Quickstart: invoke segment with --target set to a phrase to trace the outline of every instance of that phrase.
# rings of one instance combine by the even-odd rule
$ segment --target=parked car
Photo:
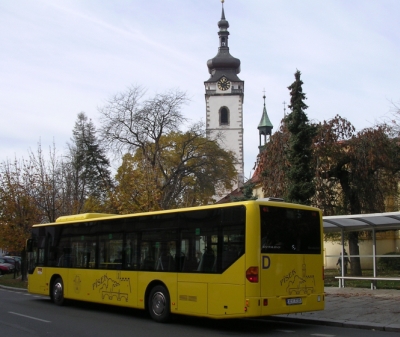
[[[0,275],[11,273],[10,272],[9,266],[8,266],[4,264],[0,263]]]
[[[0,258],[1,259],[5,260],[6,263],[12,264],[17,271],[21,270],[20,269],[21,263],[18,257],[4,256]]]
[[[0,265],[4,266],[8,268],[8,273],[13,273],[15,268],[13,264],[7,263],[4,258],[0,258]],[[1,269],[5,271],[5,269],[3,268]]]
[[[18,261],[21,262],[21,257],[19,256],[12,256],[6,255],[0,258],[13,258],[13,259]]]

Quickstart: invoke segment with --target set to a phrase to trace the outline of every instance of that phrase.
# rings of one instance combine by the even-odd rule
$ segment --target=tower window
[[[220,110],[219,114],[220,114],[219,118],[220,122],[220,125],[229,125],[229,112],[228,108],[224,107],[223,106]]]
[[[224,36],[221,40],[221,44],[222,46],[226,46],[226,39]]]

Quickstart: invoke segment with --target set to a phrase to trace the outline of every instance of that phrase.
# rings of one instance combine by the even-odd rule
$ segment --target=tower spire
[[[267,136],[271,137],[271,134],[273,126],[268,116],[266,107],[265,98],[266,100],[265,92],[265,88],[264,91],[264,96],[263,94],[264,105],[263,110],[262,117],[258,126],[259,134],[259,152],[261,153],[264,149],[265,145],[267,142]],[[264,136],[263,139],[263,144],[262,141],[262,135]]]
[[[219,32],[218,30],[219,42],[219,46],[217,55],[213,58],[207,61],[207,65],[209,72],[211,76],[207,82],[213,82],[219,80],[223,76],[224,76],[231,81],[241,81],[237,75],[240,73],[240,60],[230,55],[229,48],[229,36],[230,34],[228,30],[229,26],[229,23],[226,19],[224,9],[224,0],[221,0],[222,6],[221,18],[218,22]]]

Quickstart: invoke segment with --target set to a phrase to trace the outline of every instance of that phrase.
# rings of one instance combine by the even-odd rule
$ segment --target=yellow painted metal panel
[[[261,247],[260,232],[260,217],[259,204],[257,203],[247,205],[246,220],[246,248],[245,263],[246,269],[250,267],[260,267],[260,251]],[[246,279],[245,286],[246,284],[246,298],[255,297],[260,297],[260,283],[251,283]],[[246,271],[245,269],[244,273],[245,275]]]
[[[187,314],[193,313],[194,314],[207,314],[207,306],[208,286],[206,283],[192,282],[178,282],[178,309],[176,312]]]
[[[270,297],[296,295],[303,295],[319,293],[323,293],[322,255],[290,254],[262,254],[262,262],[260,282],[261,282],[261,297]]]
[[[31,293],[44,295],[48,295],[49,294],[48,287],[48,282],[46,276],[47,272],[47,268],[41,267],[36,267],[33,274],[28,275],[28,291]]]
[[[245,299],[244,301],[245,290],[244,285],[224,284],[209,284],[208,299],[208,314],[220,316],[238,314],[245,314]]]

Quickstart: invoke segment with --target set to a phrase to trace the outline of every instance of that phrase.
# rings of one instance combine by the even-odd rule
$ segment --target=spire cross
[[[285,101],[283,102],[284,108],[284,116],[286,116],[286,102]]]

